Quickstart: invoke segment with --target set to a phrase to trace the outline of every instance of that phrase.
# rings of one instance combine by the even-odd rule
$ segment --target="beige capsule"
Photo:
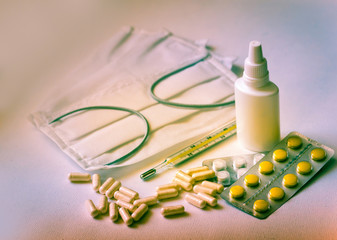
[[[129,196],[135,199],[138,199],[139,197],[139,196],[138,192],[135,191],[126,187],[123,187],[123,186],[119,188],[119,191],[124,194]]]
[[[202,167],[197,167],[186,170],[186,173],[191,176],[192,176],[192,174],[203,171],[206,171],[210,169],[206,166],[200,166]]]
[[[192,176],[195,180],[196,181],[200,181],[208,179],[215,177],[215,172],[212,170],[207,170],[205,171],[197,172],[192,174]]]
[[[212,196],[216,195],[217,191],[214,189],[210,189],[212,188],[205,187],[201,185],[196,185],[193,187],[193,191],[196,193],[202,192],[210,195],[214,195]]]
[[[86,203],[86,207],[91,216],[94,217],[98,216],[100,212],[99,211],[94,204],[92,200],[86,200],[85,205]]]
[[[180,170],[176,173],[175,177],[180,179],[193,185],[195,182],[195,180],[189,175]]]
[[[224,191],[224,186],[221,184],[213,182],[207,181],[203,181],[201,184],[202,186],[207,187],[213,189],[215,189],[219,194],[222,193],[223,189]]]
[[[119,208],[119,213],[124,222],[128,225],[131,225],[133,223],[133,219],[130,215],[128,211],[128,210],[123,207]]]
[[[91,175],[87,173],[72,172],[68,174],[68,179],[72,182],[87,182],[91,181]]]
[[[117,200],[116,204],[121,207],[123,207],[131,212],[133,212],[138,208],[132,204],[128,202],[126,202],[122,200]]]
[[[147,206],[151,206],[157,204],[158,202],[158,200],[156,196],[151,196],[147,197],[135,200],[132,204],[138,207],[142,204],[146,204]]]
[[[203,200],[209,205],[213,207],[217,205],[217,200],[216,198],[205,193],[201,193],[201,192],[197,194],[198,197]]]
[[[104,195],[102,196],[101,197],[97,206],[97,209],[103,214],[105,214],[108,210],[109,205],[107,197]]]
[[[133,198],[118,191],[117,190],[114,194],[114,198],[117,200],[122,200],[126,202],[131,203],[134,201],[134,198]]]
[[[106,180],[101,186],[99,189],[99,191],[101,194],[105,194],[106,192],[111,186],[115,181],[114,178],[111,177],[107,179]]]
[[[175,215],[184,213],[185,211],[184,206],[182,205],[178,205],[176,206],[168,206],[161,208],[161,214],[166,217],[167,216]]]
[[[164,200],[162,199],[172,198],[178,196],[179,192],[174,188],[170,188],[172,189],[168,189],[157,191],[156,196],[158,200]]]
[[[135,220],[133,221],[138,221],[148,210],[148,206],[146,204],[142,204],[132,213],[131,217]]]
[[[200,198],[193,194],[189,193],[185,195],[185,200],[189,203],[199,208],[204,208],[206,205],[206,201]]]
[[[174,182],[175,183],[172,183],[161,185],[157,187],[156,188],[157,191],[166,189],[171,188],[175,188],[179,191],[181,189],[180,185]]]
[[[92,186],[94,191],[98,192],[100,187],[101,187],[101,178],[99,174],[93,174],[92,179]]]
[[[114,182],[106,192],[105,194],[108,198],[112,198],[113,197],[115,192],[118,191],[121,186],[121,182],[117,180],[117,181]]]
[[[186,191],[188,191],[192,190],[192,184],[188,182],[183,181],[183,180],[176,177],[171,180],[175,183],[179,184],[181,187],[182,188]]]
[[[109,216],[112,221],[117,221],[118,219],[118,205],[116,203],[112,202],[111,202],[109,206]]]

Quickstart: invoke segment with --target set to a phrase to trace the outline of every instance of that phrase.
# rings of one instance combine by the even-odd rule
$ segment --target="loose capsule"
[[[206,166],[201,166],[203,167],[197,167],[186,170],[186,173],[191,176],[195,173],[196,173],[209,170],[210,169]]]
[[[125,208],[121,207],[120,209],[119,207],[119,213],[123,220],[127,225],[131,225],[133,223],[133,219],[130,215],[129,213]]]
[[[192,176],[196,181],[200,181],[212,178],[215,176],[215,172],[212,170],[206,170],[208,171],[203,171],[192,174]]]
[[[119,206],[124,208],[130,211],[131,212],[133,212],[138,208],[132,204],[128,202],[126,202],[122,200],[117,200],[116,204]]]
[[[191,184],[188,182],[186,182],[181,179],[175,177],[172,181],[175,183],[179,184],[181,187],[182,188],[187,191],[193,190],[192,189],[192,184]]]
[[[72,182],[89,182],[91,179],[91,175],[87,173],[80,173],[76,172],[72,172],[68,174],[68,179]]]
[[[101,187],[101,178],[99,174],[94,174],[92,177],[92,186],[94,191],[98,192],[100,187]]]
[[[148,197],[147,197],[135,200],[133,203],[133,205],[137,206],[137,207],[141,205],[142,204],[146,204],[148,206],[154,205],[158,203],[158,200],[156,196],[150,196]]]
[[[161,213],[164,217],[174,215],[181,214],[185,212],[184,206],[182,205],[179,205],[175,206],[168,206],[161,208]]]
[[[175,176],[176,178],[180,178],[180,179],[193,185],[195,182],[195,180],[189,175],[180,170],[178,171],[177,172]]]
[[[114,182],[106,192],[107,193],[105,193],[108,198],[112,198],[113,197],[115,192],[118,191],[121,186],[121,182],[117,180],[117,181]]]
[[[197,195],[200,199],[204,200],[207,204],[213,207],[217,205],[217,200],[216,198],[205,193],[198,193]]]
[[[202,199],[193,194],[189,193],[188,192],[185,196],[185,200],[189,203],[199,208],[204,208],[206,205],[206,201],[205,201]]]
[[[86,206],[86,207],[91,216],[94,217],[98,216],[100,212],[96,207],[92,201],[93,200],[88,200],[85,202]]]
[[[164,184],[166,185],[161,185],[157,187],[156,188],[157,191],[166,189],[171,188],[175,188],[179,191],[181,187],[180,186],[179,184],[174,182],[175,183]]]
[[[119,191],[124,194],[129,196],[135,199],[139,198],[139,196],[138,192],[135,191],[128,188],[122,186],[122,187],[119,188]]]
[[[102,196],[101,197],[97,206],[97,209],[103,214],[105,214],[108,210],[108,206],[109,208],[108,203],[109,205],[107,197],[104,195]]]
[[[156,196],[158,200],[164,200],[162,199],[172,198],[178,196],[178,191],[176,189],[172,188],[170,189],[168,189],[157,191]]]
[[[106,192],[111,186],[115,181],[111,176],[110,178],[109,178],[103,183],[99,189],[99,191],[101,194],[105,194]]]
[[[131,203],[134,201],[134,198],[133,198],[118,191],[117,190],[114,194],[114,198],[117,200],[122,200],[126,202]]]
[[[221,184],[213,182],[208,181],[204,181],[200,184],[205,187],[207,187],[213,189],[215,189],[219,194],[224,190],[224,186]]]
[[[109,216],[112,221],[117,221],[118,219],[118,208],[116,203],[112,202],[111,204],[110,202],[109,209]]]
[[[196,193],[200,193],[199,192],[205,193],[210,195],[214,195],[213,196],[217,193],[216,189],[209,188],[201,185],[196,185],[193,187],[193,191]]]
[[[148,206],[146,204],[142,204],[132,213],[131,217],[136,221],[138,221],[148,210]]]

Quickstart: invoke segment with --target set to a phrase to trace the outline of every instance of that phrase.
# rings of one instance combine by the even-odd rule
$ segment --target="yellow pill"
[[[297,149],[301,147],[302,146],[302,142],[301,138],[297,136],[292,136],[294,137],[289,137],[287,141],[287,147],[291,148],[292,149]]]
[[[320,161],[325,159],[326,155],[325,151],[321,148],[316,148],[311,151],[311,156],[312,160],[316,161]]]
[[[260,163],[259,166],[259,171],[260,173],[265,175],[268,174],[272,173],[274,169],[274,167],[272,163],[268,161],[264,161]]]
[[[233,198],[238,199],[243,197],[245,193],[245,189],[242,187],[237,185],[230,188],[230,196]]]
[[[278,187],[273,187],[275,188],[271,188],[268,194],[268,198],[272,200],[277,201],[283,199],[283,198],[285,194],[283,189]]]
[[[285,150],[281,149],[278,149],[274,151],[273,154],[273,159],[278,162],[282,162],[286,160],[287,158],[287,152]]]
[[[298,181],[298,179],[296,175],[292,174],[286,174],[283,178],[283,182],[282,182],[285,187],[290,188],[295,187],[297,185]]]
[[[257,186],[259,183],[259,177],[253,174],[248,174],[250,175],[246,175],[244,179],[244,181],[246,185],[246,186],[251,187]]]
[[[303,161],[297,164],[297,172],[302,175],[305,175],[311,173],[312,169],[312,167],[310,163],[305,161]]]
[[[257,212],[261,213],[266,212],[269,208],[269,203],[267,201],[263,200],[256,200],[254,203],[253,209]]]

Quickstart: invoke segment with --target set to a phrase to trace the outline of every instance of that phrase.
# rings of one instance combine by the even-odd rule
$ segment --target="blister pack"
[[[266,218],[280,207],[289,199],[307,182],[323,167],[334,154],[334,150],[296,132],[291,132],[267,154],[234,183],[222,192],[221,197],[231,204],[249,214],[258,218],[262,219]]]

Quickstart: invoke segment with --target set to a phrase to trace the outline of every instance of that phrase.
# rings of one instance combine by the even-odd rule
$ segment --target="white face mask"
[[[210,56],[204,45],[198,45],[192,42],[179,38],[168,32],[150,33],[128,27],[117,33],[82,64],[64,83],[62,92],[58,92],[43,105],[40,111],[32,114],[31,119],[37,127],[57,143],[59,147],[84,169],[93,170],[131,165],[146,160],[155,162],[157,155],[163,152],[170,154],[192,142],[199,137],[223,125],[235,117],[234,105],[222,109],[204,110],[175,108],[161,104],[152,99],[149,92],[152,83],[165,75],[173,73],[182,68],[187,68],[170,76],[156,88],[156,95],[173,102],[193,104],[209,104],[233,100],[233,83],[236,77],[233,73],[214,57]],[[67,117],[58,122],[52,124],[48,123],[63,114],[82,107],[94,106],[96,105],[116,106],[130,108],[141,112],[149,121],[151,128],[150,137],[145,146],[130,158],[116,165],[104,165],[120,157],[135,147],[141,140],[144,134],[143,123],[135,116],[125,112],[104,110],[86,111],[80,112]]]

